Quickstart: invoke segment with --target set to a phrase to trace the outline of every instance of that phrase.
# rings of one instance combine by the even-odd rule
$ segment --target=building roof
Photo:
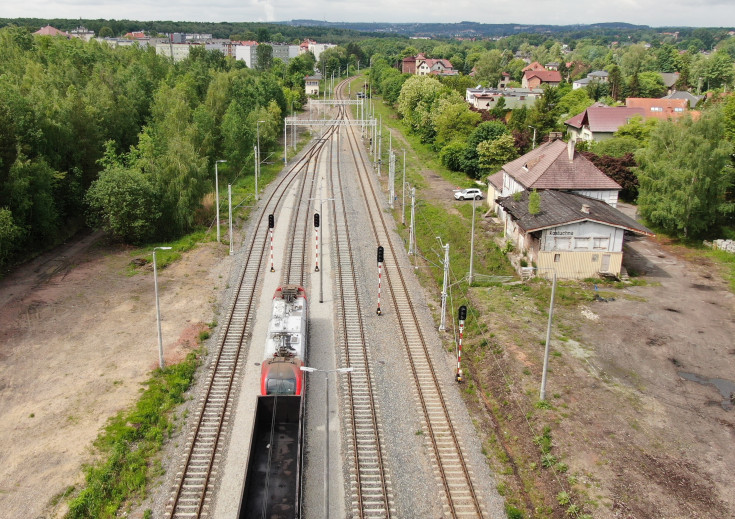
[[[666,99],[644,98],[626,98],[626,107],[639,107],[644,109],[646,113],[645,118],[654,117],[661,119],[675,118],[684,115],[688,108],[686,99]]]
[[[593,190],[621,190],[621,186],[601,171],[591,162],[571,147],[573,160],[570,160],[570,147],[574,145],[557,139],[543,144],[519,158],[504,165],[502,169],[524,187],[528,189]]]
[[[495,187],[498,191],[502,190],[503,182],[503,171],[501,170],[492,175],[488,177],[488,183]]]
[[[603,201],[582,195],[562,191],[548,190],[539,191],[540,199],[540,212],[535,215],[529,214],[529,191],[524,191],[517,201],[513,195],[496,199],[498,204],[511,215],[521,229],[526,232],[535,232],[550,228],[587,221],[599,223],[620,228],[642,235],[654,236],[653,232],[627,215]],[[588,208],[588,212],[584,211],[583,207]]]
[[[57,36],[62,36],[70,38],[70,34],[55,28],[49,25],[43,27],[32,34],[40,35]]]
[[[534,61],[522,69],[523,73],[529,70],[539,71],[537,70],[545,70],[543,66],[538,62]]]
[[[646,114],[644,109],[639,107],[621,107],[591,106],[581,113],[565,121],[566,125],[580,129],[586,125],[592,133],[603,132],[614,133],[619,127],[628,123],[634,116],[639,115],[645,119]]]
[[[605,71],[601,70],[591,72],[586,76],[591,79],[596,78],[605,78],[609,77],[609,73]]]
[[[524,78],[528,80],[534,77],[538,77],[542,82],[561,82],[562,78],[560,72],[555,70],[547,70],[526,70],[524,73]]]
[[[671,88],[677,81],[679,77],[679,72],[668,73],[664,72],[659,73],[666,88]]]
[[[684,99],[688,101],[690,109],[694,107],[705,97],[701,96],[695,95],[687,91],[675,91],[670,94],[662,98],[665,99]]]

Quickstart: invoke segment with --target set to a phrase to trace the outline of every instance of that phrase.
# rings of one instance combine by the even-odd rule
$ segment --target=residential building
[[[609,74],[605,71],[598,70],[591,72],[584,78],[576,80],[572,83],[572,89],[576,89],[585,87],[594,82],[607,83],[609,78]]]
[[[315,73],[315,74],[311,76],[307,76],[304,78],[305,84],[305,93],[307,96],[312,95],[319,96],[320,92],[320,82],[323,76],[319,73]]]
[[[674,119],[683,116],[688,110],[688,101],[685,99],[661,98],[663,99],[643,98],[626,98],[626,107],[643,108],[646,114],[644,118],[654,117],[661,120]]]
[[[312,40],[307,39],[298,46],[299,48],[298,54],[303,54],[307,52],[312,52],[314,55],[316,60],[319,61],[321,53],[328,49],[336,46],[336,44],[332,44],[324,43],[320,44]]]
[[[507,197],[519,192],[539,189],[568,191],[601,200],[611,206],[616,207],[621,186],[601,171],[590,161],[574,149],[574,140],[566,143],[558,138],[542,144],[519,158],[506,164],[501,168],[503,179],[500,196]],[[503,220],[502,210],[489,202],[490,207],[498,212],[499,217]]]
[[[254,68],[257,63],[257,50],[258,42],[254,41],[241,41],[235,48],[235,58],[238,60],[244,61],[248,68]]]
[[[195,45],[202,45],[204,44],[181,43],[174,43],[170,41],[168,42],[156,43],[156,54],[165,57],[172,58],[174,62],[179,62],[187,58],[188,58],[191,47]]]
[[[146,39],[147,37],[144,32],[145,31],[133,31],[135,32],[130,32],[125,34],[124,38],[129,39]]]
[[[548,71],[548,70],[543,69],[541,70],[526,70],[523,75],[522,83],[522,87],[527,88],[538,88],[542,85],[554,86],[558,86],[562,80],[560,72],[555,70]]]
[[[33,33],[34,35],[49,36],[60,36],[68,39],[72,38],[70,34],[64,31],[59,30],[54,27],[48,25],[44,27]]]
[[[495,107],[500,99],[504,98],[506,108],[513,109],[523,106],[531,107],[540,96],[544,93],[543,89],[513,88],[484,88],[479,87],[466,89],[466,101],[475,108],[481,110],[489,110]]]
[[[679,72],[668,73],[664,72],[659,72],[662,79],[663,83],[667,90],[667,94],[671,94],[674,90],[674,86],[679,78]]]
[[[536,61],[534,61],[522,69],[523,74],[527,71],[541,71],[546,70],[543,65]]]
[[[90,41],[95,35],[94,31],[89,30],[82,26],[80,26],[70,31],[70,36],[81,39],[86,42]]]
[[[450,61],[445,59],[435,59],[427,58],[422,52],[416,56],[407,57],[402,60],[401,67],[402,73],[416,75],[456,75],[459,73],[453,67]]]
[[[663,97],[663,99],[683,99],[687,101],[689,109],[694,109],[697,105],[704,97],[703,95],[695,95],[687,91],[677,91],[675,90],[668,95]]]
[[[645,120],[647,114],[642,107],[610,107],[599,104],[589,107],[583,112],[565,121],[570,140],[599,141],[611,138],[620,127],[630,122],[633,117],[638,116]]]
[[[524,190],[520,196],[508,196],[496,200],[506,217],[504,221],[506,238],[514,243],[530,264],[536,264],[536,276],[550,278],[554,275],[563,279],[582,279],[598,277],[620,277],[622,270],[623,248],[626,231],[644,236],[654,236],[651,231],[628,216],[603,201],[580,194],[548,189],[538,191],[540,200],[540,210],[533,215],[529,208],[530,191]]]

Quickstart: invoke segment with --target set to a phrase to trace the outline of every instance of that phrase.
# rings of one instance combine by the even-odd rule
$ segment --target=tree
[[[659,98],[666,94],[666,88],[664,85],[661,75],[657,72],[642,72],[638,74],[639,90],[640,97],[651,98]]]
[[[269,45],[260,43],[256,49],[256,55],[257,61],[256,68],[261,71],[267,70],[271,68],[273,64],[273,48]]]
[[[452,171],[462,171],[462,164],[466,146],[464,142],[460,141],[455,141],[448,144],[441,149],[439,156],[441,163]]]
[[[438,150],[453,140],[462,139],[466,139],[480,122],[481,117],[478,113],[470,111],[466,101],[457,95],[455,96],[443,98],[439,101],[438,106],[433,116],[433,123],[436,129],[435,145]]]
[[[502,123],[498,121],[488,121],[482,123],[475,129],[467,140],[465,151],[462,160],[462,171],[475,178],[480,178],[482,173],[479,161],[478,149],[478,145],[485,141],[493,141],[504,135],[509,133],[508,128]]]
[[[106,38],[115,36],[112,30],[109,26],[104,26],[100,28],[98,36],[101,38]]]
[[[13,219],[12,213],[8,208],[4,207],[0,209],[0,267],[4,267],[11,257],[18,245],[18,241],[22,234],[22,229],[16,225]]]
[[[513,160],[518,157],[518,153],[515,147],[515,140],[513,136],[509,134],[504,134],[491,141],[485,141],[481,142],[477,145],[478,165],[483,174],[489,175],[493,174],[501,168],[505,164]]]
[[[725,130],[721,110],[705,113],[697,122],[689,118],[675,122],[661,122],[652,133],[648,147],[635,156],[640,165],[638,172],[640,185],[638,202],[640,214],[648,221],[660,227],[664,232],[678,237],[691,238],[704,236],[727,217],[735,212],[735,203],[726,198],[727,191],[732,188],[735,178],[730,160],[733,147],[725,138]]]
[[[541,203],[541,197],[537,190],[533,188],[533,190],[529,195],[528,210],[529,214],[534,215],[534,216],[540,213],[541,209],[540,205]]]
[[[476,73],[475,77],[480,81],[485,82],[491,86],[495,86],[499,83],[505,62],[504,64],[502,53],[499,51],[494,49],[484,53],[475,65]]]
[[[614,100],[618,101],[622,93],[622,88],[623,82],[622,75],[620,69],[617,65],[611,65],[608,69],[608,83],[610,87],[610,95]]]
[[[140,172],[117,164],[103,171],[87,192],[86,199],[90,209],[89,224],[94,227],[101,226],[108,232],[127,243],[144,243],[155,235],[157,221],[161,214],[158,210],[158,197],[156,191],[149,178]]]
[[[593,103],[592,99],[588,95],[586,89],[581,89],[572,90],[567,93],[559,100],[558,109],[563,120],[581,113]]]
[[[635,202],[637,198],[639,182],[634,170],[637,165],[633,153],[627,153],[617,157],[608,155],[604,155],[591,152],[581,152],[588,159],[598,168],[621,186],[620,198],[630,202]]]

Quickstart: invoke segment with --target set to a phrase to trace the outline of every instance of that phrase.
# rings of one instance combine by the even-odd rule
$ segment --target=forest
[[[224,24],[219,34],[267,41],[338,34],[343,43],[322,53],[318,63],[310,52],[285,64],[276,58],[255,70],[218,52],[194,46],[188,58],[176,63],[155,54],[155,49],[139,46],[112,48],[104,42],[31,35],[33,25],[8,25],[0,29],[0,240],[0,270],[23,261],[86,228],[103,228],[117,239],[134,244],[174,238],[208,222],[203,200],[213,189],[214,161],[227,160],[221,171],[225,182],[253,173],[253,146],[258,132],[263,150],[276,149],[284,116],[304,104],[303,78],[318,69],[327,77],[372,64],[368,77],[373,91],[396,110],[408,130],[434,149],[446,167],[480,180],[533,146],[533,127],[542,141],[551,131],[565,131],[563,122],[598,101],[615,106],[629,96],[658,97],[666,93],[659,72],[678,72],[677,88],[707,95],[699,107],[701,117],[678,122],[631,121],[609,141],[581,146],[591,159],[624,187],[623,198],[638,203],[647,222],[674,236],[701,237],[732,227],[734,202],[732,148],[735,135],[735,96],[729,95],[735,82],[735,38],[721,29],[698,29],[655,33],[647,43],[611,44],[606,37],[526,34],[476,41],[375,36],[343,29],[295,27],[284,25]],[[565,80],[558,87],[548,88],[533,107],[508,110],[501,104],[484,113],[471,109],[463,99],[466,87],[494,85],[505,71],[516,85],[527,62],[559,62]],[[420,53],[450,60],[460,74],[446,77],[419,77],[400,74],[400,59]],[[571,82],[593,70],[608,70],[611,81],[573,90]],[[117,34],[147,26],[141,23],[98,20],[93,26]],[[155,34],[171,29],[186,30],[189,26],[165,22],[147,22]],[[80,23],[69,19],[62,28]]]

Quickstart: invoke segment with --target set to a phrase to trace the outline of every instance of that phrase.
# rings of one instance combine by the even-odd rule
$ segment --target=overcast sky
[[[465,20],[486,23],[546,24],[562,25],[618,21],[653,26],[687,26],[720,27],[726,24],[735,25],[735,0],[535,0],[515,2],[472,0],[263,0],[177,0],[170,2],[143,0],[0,0],[0,18],[22,17],[153,20],[227,22],[268,21],[285,21],[295,19],[310,19],[353,22],[457,22]]]

